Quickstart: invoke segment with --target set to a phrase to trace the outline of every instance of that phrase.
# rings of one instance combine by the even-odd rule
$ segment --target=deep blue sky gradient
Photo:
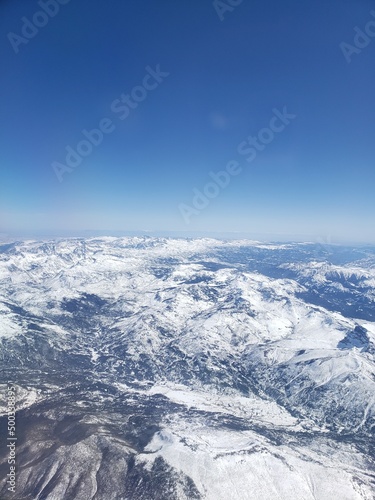
[[[3,65],[0,80],[1,131],[0,231],[86,230],[146,230],[260,233],[273,239],[287,239],[290,234],[303,239],[374,242],[375,74],[375,37],[348,65],[340,48],[340,42],[353,43],[355,26],[364,27],[375,4],[365,0],[319,0],[312,2],[269,0],[246,0],[220,21],[211,1],[201,0],[72,0],[16,54],[7,37],[8,32],[21,33],[23,15],[30,19],[41,8],[32,0],[0,1],[0,57]],[[73,172],[66,174],[60,184],[50,164],[54,161],[64,162],[66,145],[76,146],[83,137],[80,131],[97,127],[103,117],[111,118],[116,128]],[[187,225],[178,208],[180,202],[191,206],[194,188],[201,190],[210,181],[209,172],[223,170],[229,160],[239,160],[243,171]],[[236,152],[239,143],[268,125],[274,108],[284,108],[298,116],[249,164]],[[111,102],[141,83],[148,66],[157,66],[170,74],[123,122],[111,110]]]

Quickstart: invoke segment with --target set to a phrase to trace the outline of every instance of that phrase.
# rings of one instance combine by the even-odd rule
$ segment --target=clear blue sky
[[[375,185],[375,37],[347,62],[339,43],[353,43],[356,26],[363,28],[371,19],[372,0],[319,0],[312,2],[293,0],[246,0],[219,16],[211,0],[70,0],[31,38],[10,42],[9,32],[22,37],[23,16],[30,20],[42,8],[33,0],[1,1],[0,6],[0,56],[2,63],[0,102],[1,115],[0,148],[1,152],[0,231],[7,231],[126,230],[139,230],[261,233],[272,238],[299,235],[303,238],[374,242]],[[82,130],[96,128],[105,117],[111,120],[113,130],[73,171],[64,173],[60,183],[51,163],[66,164],[66,145],[75,148],[83,138]],[[238,151],[238,145],[270,124],[274,108],[282,111],[284,106],[296,117],[265,146],[250,164]],[[193,188],[203,191],[210,179],[209,173],[223,170],[231,159],[237,162],[241,171],[202,209],[193,206]],[[123,121],[114,101],[143,83],[148,68],[170,74],[158,83],[148,78],[147,84],[153,87]],[[194,209],[187,225],[181,212],[181,203]],[[142,96],[142,89],[137,88],[135,95]],[[43,14],[36,22],[44,23]]]

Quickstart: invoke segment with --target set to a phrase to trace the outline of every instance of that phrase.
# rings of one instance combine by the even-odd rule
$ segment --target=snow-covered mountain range
[[[17,493],[13,496],[6,490],[7,452],[4,442],[0,449],[0,498],[17,500],[236,499],[358,500],[375,498],[374,412],[375,406],[375,248],[354,248],[305,244],[266,244],[250,241],[223,241],[210,239],[124,238],[98,238],[16,242],[0,246],[0,353],[3,389],[8,380],[17,385]],[[4,405],[0,424],[5,434],[6,418]]]

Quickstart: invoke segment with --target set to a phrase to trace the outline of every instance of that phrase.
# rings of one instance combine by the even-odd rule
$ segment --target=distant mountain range
[[[375,498],[375,248],[301,244],[265,244],[257,242],[143,237],[102,237],[66,239],[46,242],[34,241],[14,242],[0,246],[0,350],[2,392],[9,380],[17,387],[17,478],[15,495],[7,490],[8,454],[4,439],[0,448],[0,498],[20,500],[158,500],[181,499],[238,500],[355,500]],[[0,419],[1,435],[6,436],[7,416],[3,405]]]

